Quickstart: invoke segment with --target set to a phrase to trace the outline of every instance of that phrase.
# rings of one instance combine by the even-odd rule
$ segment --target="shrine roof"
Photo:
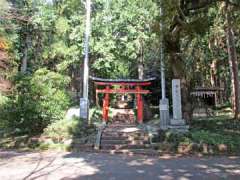
[[[224,89],[220,87],[197,87],[193,89],[191,93],[192,96],[203,97],[203,98],[211,96],[215,96],[217,92],[218,93],[222,91],[224,91]]]
[[[91,79],[97,84],[103,85],[114,84],[118,84],[135,85],[150,85],[152,81],[153,81],[157,78],[153,77],[141,80],[139,79],[108,79],[93,77],[91,75],[90,79]]]
[[[197,87],[192,90],[194,91],[224,91],[224,88],[218,87]]]

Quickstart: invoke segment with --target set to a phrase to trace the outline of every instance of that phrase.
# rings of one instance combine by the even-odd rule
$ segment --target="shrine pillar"
[[[137,117],[138,123],[141,123],[139,124],[143,123],[143,103],[142,94],[140,93],[141,89],[141,86],[137,86],[136,88],[137,92],[136,96],[137,94]]]
[[[108,120],[109,108],[110,94],[109,95],[110,88],[108,85],[106,88],[107,93],[105,93],[105,96],[103,102],[103,119],[106,123]]]

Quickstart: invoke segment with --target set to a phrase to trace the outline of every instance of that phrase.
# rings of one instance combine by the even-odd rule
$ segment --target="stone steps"
[[[140,133],[144,133],[138,130],[135,130],[134,128],[134,130],[127,128],[124,129],[108,129],[103,131],[103,133],[109,133],[114,134],[118,133],[122,134],[126,133],[124,134],[131,134]]]
[[[132,140],[128,138],[128,136],[114,136],[106,135],[102,135],[101,141],[102,139],[102,141],[105,140]],[[133,141],[134,138],[132,138]]]
[[[94,148],[94,144],[88,144],[76,143],[72,143],[72,147],[74,150],[87,151],[92,151]]]
[[[100,149],[113,150],[128,149],[145,149],[150,148],[152,147],[148,144],[101,144]]]
[[[109,136],[103,135],[102,137],[102,141],[107,140],[121,140],[132,141],[141,140],[148,141],[149,139],[149,137],[145,135],[143,136],[136,136],[138,135],[134,136],[135,135],[127,136]]]
[[[161,155],[161,153],[153,149],[104,149],[96,150],[92,147],[87,148],[82,146],[79,146],[73,149],[74,152],[83,152],[96,153],[100,153],[117,154],[122,154],[132,156],[132,155],[136,155],[153,156],[157,156]]]
[[[131,136],[136,137],[145,137],[146,135],[146,133],[142,132],[125,132],[109,131],[104,131],[102,136],[104,137],[105,136],[120,137],[127,137]]]
[[[113,145],[118,145],[127,144],[132,145],[143,144],[147,144],[148,142],[147,140],[143,141],[145,140],[107,140],[103,139],[102,141],[101,139],[101,144],[104,145],[108,144]]]
[[[118,130],[119,131],[124,130],[128,131],[126,130],[133,131],[139,131],[140,130],[137,126],[133,125],[124,126],[122,125],[111,125],[113,126],[108,126],[106,130],[105,128],[105,131]]]
[[[126,149],[110,150],[106,150],[100,149],[102,150],[97,151],[103,153],[115,154],[119,154],[130,155],[130,156],[135,155],[153,156],[157,156],[161,154],[157,151],[152,149]]]
[[[113,154],[120,154],[118,153],[131,155],[134,154],[156,154],[156,151],[154,150],[149,142],[149,138],[147,133],[142,129],[138,128],[135,124],[125,124],[121,123],[121,124],[112,123],[105,128],[102,135],[101,139],[100,152],[107,152]]]
[[[110,124],[107,125],[103,131],[101,135],[100,141],[100,145],[99,150],[95,150],[93,145],[83,145],[80,143],[75,143],[74,145],[75,149],[82,151],[93,152],[98,152],[114,154],[120,154],[133,155],[137,154],[142,155],[159,155],[159,154],[150,143],[148,133],[143,129],[139,128],[136,124],[132,123],[129,123],[128,119],[127,121],[123,120],[119,121],[115,120]]]
[[[111,124],[107,127],[114,128],[119,128],[124,127],[122,128],[132,127],[136,127],[136,125],[131,123],[132,124],[115,123],[113,124]]]

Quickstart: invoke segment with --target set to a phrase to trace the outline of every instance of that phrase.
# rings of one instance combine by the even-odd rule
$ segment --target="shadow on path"
[[[72,179],[92,179],[90,180],[99,179],[121,180],[124,179],[138,179],[136,180],[145,179],[153,180],[156,179],[180,179],[184,180],[191,179],[233,179],[240,180],[240,157],[180,157],[164,156],[160,158],[137,156],[132,157],[120,155],[96,154],[85,154],[71,153],[66,155],[65,154],[65,158],[77,158],[84,157],[84,161],[98,170],[94,173],[89,175],[80,175]],[[70,179],[66,177],[65,179]]]
[[[33,180],[37,179],[40,180],[44,179],[53,180],[71,180],[75,179],[86,180],[135,180],[157,180],[161,179],[166,180],[177,179],[182,180],[195,179],[193,180],[212,179],[217,179],[240,180],[240,157],[220,156],[203,157],[191,156],[180,157],[178,156],[170,156],[166,155],[161,157],[131,156],[121,155],[115,155],[91,153],[69,153],[53,151],[52,152],[24,153],[12,153],[13,157],[8,154],[9,159],[1,159],[0,162],[1,166],[0,171],[0,179],[9,180]],[[6,155],[8,152],[0,152],[0,156]]]

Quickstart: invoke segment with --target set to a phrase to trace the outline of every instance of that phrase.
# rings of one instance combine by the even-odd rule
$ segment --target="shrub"
[[[102,121],[102,109],[101,109],[97,107],[94,107],[90,109],[89,116],[90,121],[91,125],[93,123],[101,123]]]
[[[76,143],[79,144],[79,143],[83,144],[88,143],[93,143],[95,142],[96,128],[95,126],[91,126],[87,125],[87,122],[83,122],[85,121],[80,119],[74,118],[76,119],[68,120],[66,119],[60,120],[48,125],[48,127],[44,129],[44,132],[41,137],[41,147],[42,145],[47,148],[51,148],[58,145],[63,145],[68,148],[72,145]]]
[[[8,102],[9,99],[7,97],[0,93],[0,107],[1,107],[5,106]],[[0,120],[0,135],[1,135],[3,130],[5,126],[5,122],[1,119]]]
[[[199,143],[204,143],[212,145],[223,144],[227,141],[229,141],[226,138],[219,134],[206,131],[202,130],[194,132],[193,131],[192,136],[193,140]]]
[[[191,141],[189,137],[188,138],[189,134],[174,133],[170,131],[168,131],[169,132],[166,132],[164,141],[165,140],[167,142],[173,143],[177,145],[180,143],[190,143]]]
[[[19,134],[31,134],[33,135],[41,133],[45,127],[52,122],[62,119],[69,104],[69,98],[65,91],[65,88],[69,82],[69,78],[57,73],[44,69],[46,68],[37,70],[33,75],[20,75],[16,76],[15,81],[15,88],[11,96],[9,101],[6,105],[1,108],[0,117],[6,123],[7,127],[13,130]]]
[[[46,128],[44,130],[43,136],[44,136],[51,139],[54,143],[60,143],[68,139],[71,139],[73,137],[73,133],[76,128],[78,124],[78,120],[77,119],[69,120],[64,119],[62,120],[61,120],[54,122],[51,124]]]
[[[235,152],[239,152],[240,145],[239,136],[237,135],[231,135],[206,131],[204,130],[200,130],[202,131],[196,131],[192,132],[192,137],[193,141],[198,143],[211,145],[213,146],[226,145],[229,151]]]
[[[3,93],[2,95],[0,91],[0,106],[4,106],[7,102],[8,100],[7,96],[4,96]]]

